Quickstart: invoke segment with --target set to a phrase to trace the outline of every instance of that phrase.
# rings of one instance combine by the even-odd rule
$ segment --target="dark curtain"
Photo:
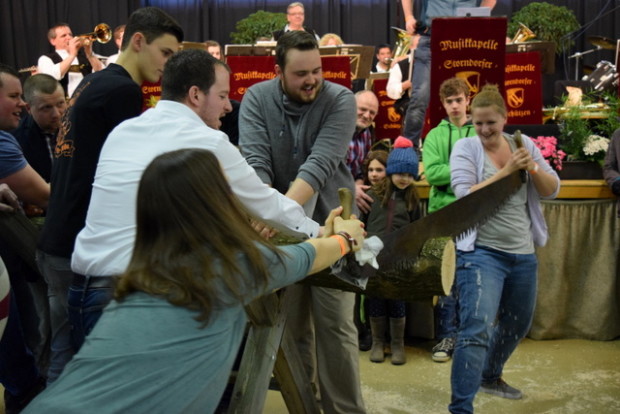
[[[124,23],[131,12],[141,6],[159,6],[175,17],[185,30],[185,40],[192,41],[216,40],[223,44],[230,43],[230,33],[234,31],[237,21],[258,10],[284,13],[291,0],[121,0],[109,0],[105,2],[74,0],[0,0],[0,61],[19,68],[35,65],[40,54],[51,52],[51,48],[46,38],[47,29],[55,22],[62,21],[69,23],[75,35],[89,32],[100,22],[108,23],[112,27]],[[304,0],[306,15],[306,25],[315,29],[320,35],[329,32],[337,33],[348,43],[375,45],[382,43],[394,44],[395,38],[390,26],[404,27],[400,0]],[[546,88],[553,89],[553,82],[558,79],[575,79],[576,58],[568,58],[577,52],[584,52],[595,48],[589,41],[590,36],[603,36],[614,40],[620,38],[620,0],[555,0],[548,2],[572,9],[583,28],[571,36],[575,43],[567,53],[557,56],[555,75],[545,75],[544,84]],[[577,78],[582,76],[581,65],[593,66],[602,61],[615,62],[614,51],[604,49],[583,55],[578,69]],[[516,11],[533,1],[527,0],[498,0],[492,15],[509,17]],[[112,43],[95,45],[95,52],[105,56],[116,52]]]
[[[36,65],[39,56],[54,50],[47,40],[47,29],[58,22],[68,22],[75,35],[92,32],[96,25],[103,22],[109,24],[113,28],[117,25],[124,23],[131,12],[140,6],[140,0],[117,0],[105,2],[72,0],[0,0],[0,61],[18,68]],[[97,44],[93,47],[95,52],[106,56],[117,52],[115,45],[111,42],[105,45]]]

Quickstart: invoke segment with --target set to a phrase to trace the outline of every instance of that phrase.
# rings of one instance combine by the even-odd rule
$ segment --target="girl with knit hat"
[[[413,183],[418,174],[418,157],[410,140],[402,136],[397,138],[387,161],[386,177],[368,191],[374,202],[369,213],[362,215],[362,220],[366,225],[367,236],[376,235],[381,237],[406,225],[420,217],[419,204],[419,199]],[[405,364],[406,360],[404,345],[405,317],[405,301],[387,300],[380,298],[369,297],[368,301],[372,339],[372,346],[370,356],[371,362],[383,362],[385,358],[384,346],[386,330],[389,323],[391,342],[391,362],[395,365]]]

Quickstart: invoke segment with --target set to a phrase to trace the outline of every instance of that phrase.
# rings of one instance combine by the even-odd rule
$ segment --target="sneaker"
[[[481,384],[480,391],[490,394],[509,399],[522,399],[522,392],[519,390],[508,385],[504,380],[500,378],[496,381],[490,382],[484,382]]]
[[[452,355],[455,343],[455,339],[452,337],[448,337],[442,339],[439,343],[432,348],[432,357],[433,361],[438,362],[445,362],[450,360]]]

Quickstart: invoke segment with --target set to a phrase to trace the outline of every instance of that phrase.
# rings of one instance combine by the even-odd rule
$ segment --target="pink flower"
[[[543,136],[538,136],[538,137],[531,139],[539,149],[543,157],[544,157],[548,164],[558,171],[562,169],[562,161],[566,156],[565,152],[557,148],[557,141],[556,137],[551,136],[547,137]]]

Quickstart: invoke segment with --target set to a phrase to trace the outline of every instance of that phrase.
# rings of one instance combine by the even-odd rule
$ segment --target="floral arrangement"
[[[610,139],[598,135],[589,135],[585,141],[582,149],[584,154],[589,161],[595,161],[600,163],[604,160],[607,150],[609,146]]]
[[[557,141],[556,137],[552,136],[544,137],[546,136],[540,136],[531,139],[539,149],[542,155],[545,159],[549,165],[557,171],[562,170],[562,162],[566,156],[566,153],[557,147]]]
[[[568,154],[567,159],[571,161],[586,161],[597,162],[602,165],[609,145],[609,139],[616,129],[620,128],[620,117],[616,116],[620,113],[620,97],[608,93],[602,96],[591,94],[583,94],[580,105],[570,106],[564,101],[568,111],[561,116],[559,136],[562,148]],[[595,121],[584,115],[584,111],[595,111],[602,116]]]

